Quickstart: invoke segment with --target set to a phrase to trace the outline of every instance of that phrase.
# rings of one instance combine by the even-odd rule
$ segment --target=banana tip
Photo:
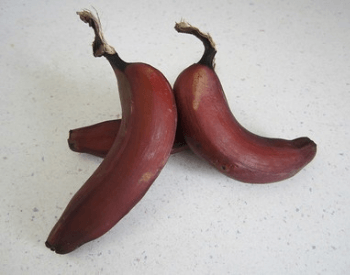
[[[46,247],[53,251],[55,251],[55,247],[52,245],[47,241],[46,240],[45,245]]]
[[[70,252],[71,251],[64,251],[63,249],[59,249],[59,248],[55,246],[50,243],[48,242],[50,241],[46,241],[45,244],[48,249],[49,247],[49,249],[57,254],[66,254]]]

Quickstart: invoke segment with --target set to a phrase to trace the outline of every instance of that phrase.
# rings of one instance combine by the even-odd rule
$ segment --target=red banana
[[[95,39],[93,45],[93,52],[96,57],[105,56],[110,63],[117,77],[123,118],[117,135],[110,150],[98,168],[73,197],[49,235],[45,245],[57,253],[62,254],[69,253],[85,243],[97,238],[104,234],[109,230],[133,208],[137,202],[141,200],[168,160],[174,141],[177,119],[177,112],[173,94],[170,85],[162,73],[149,65],[141,63],[126,63],[118,55],[113,48],[106,43],[103,37],[99,20],[88,11],[77,12],[82,21],[89,24],[95,30]]]
[[[176,24],[175,29],[181,33],[188,33],[194,35],[202,41],[205,47],[204,54],[199,62],[188,67],[177,78],[173,88],[177,105],[180,125],[187,144],[195,154],[203,158],[225,175],[237,180],[250,183],[266,183],[284,180],[294,175],[312,160],[316,153],[316,144],[306,136],[292,140],[276,139],[261,137],[250,132],[240,125],[233,115],[226,100],[220,81],[214,70],[214,59],[216,52],[215,45],[209,34],[205,34],[196,28],[184,22]]]
[[[83,153],[87,153],[93,155],[104,158],[107,154],[113,144],[114,140],[118,133],[122,120],[118,119],[101,122],[93,125],[92,125],[74,129],[69,131],[69,135],[68,142],[69,146],[72,151]],[[176,132],[175,139],[171,153],[172,154],[189,149],[182,135],[182,132],[180,128],[177,128]]]

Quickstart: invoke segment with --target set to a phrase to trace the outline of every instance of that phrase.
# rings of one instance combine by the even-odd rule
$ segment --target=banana
[[[87,153],[96,156],[104,158],[107,154],[111,147],[118,133],[122,120],[118,119],[114,120],[110,120],[91,125],[70,130],[69,133],[68,143],[71,150],[76,152],[83,153]],[[182,130],[178,127],[176,131],[175,139],[172,150],[171,149],[171,154],[177,153],[189,149],[182,135]]]
[[[119,131],[109,152],[96,170],[69,202],[63,213],[51,231],[46,242],[47,247],[59,254],[69,253],[85,243],[100,237],[108,231],[134,207],[141,199],[162,170],[168,159],[174,142],[177,120],[177,112],[174,97],[170,85],[162,73],[149,65],[141,63],[126,63],[119,57],[114,48],[107,44],[103,37],[99,20],[89,11],[85,10],[78,13],[82,21],[89,24],[95,30],[95,39],[93,45],[93,52],[95,57],[105,56],[113,68],[117,78],[122,109],[122,119]]]
[[[122,120],[118,119],[119,120],[111,120],[103,122],[88,126],[73,129],[69,131],[68,145],[71,150],[76,152],[85,153],[104,158],[112,146],[121,126]]]
[[[215,45],[210,35],[203,33],[198,29],[185,22],[175,24],[175,29],[180,33],[188,33],[194,35],[203,42],[205,49],[204,53],[200,61],[186,68],[176,79],[173,89],[177,106],[180,124],[187,144],[194,153],[207,161],[225,175],[239,181],[250,183],[267,183],[279,181],[292,177],[313,159],[316,153],[316,144],[306,136],[292,140],[262,137],[250,132],[241,125],[232,114],[219,79],[214,70],[214,59],[216,52]]]

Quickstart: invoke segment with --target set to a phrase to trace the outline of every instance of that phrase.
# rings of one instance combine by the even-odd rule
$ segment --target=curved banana
[[[78,13],[81,19],[92,27],[95,32],[95,39],[93,45],[94,56],[103,56],[107,58],[117,77],[123,117],[118,134],[109,152],[98,168],[73,197],[49,235],[45,245],[57,253],[62,254],[69,253],[85,243],[97,238],[109,230],[133,208],[138,201],[143,197],[166,163],[171,151],[175,135],[177,116],[176,106],[171,88],[168,82],[160,72],[149,65],[141,63],[127,63],[120,59],[114,49],[105,42],[101,30],[99,20],[87,10]]]
[[[76,152],[83,153],[87,153],[96,156],[104,158],[107,154],[111,147],[118,133],[122,120],[120,119],[116,119],[114,120],[110,120],[91,125],[70,130],[69,133],[68,144],[71,150]],[[177,153],[189,149],[182,135],[181,128],[177,127],[174,143],[171,152],[171,154]]]
[[[268,183],[286,179],[294,175],[312,160],[316,153],[316,145],[313,141],[306,137],[290,140],[265,138],[253,134],[240,125],[233,115],[226,100],[221,84],[214,70],[214,57],[216,53],[215,45],[209,34],[203,34],[200,30],[184,22],[176,24],[175,29],[181,33],[188,33],[194,35],[203,42],[205,49],[203,56],[199,62],[190,66],[181,73],[176,80],[173,89],[178,110],[179,120],[187,144],[194,153],[206,160],[224,174],[236,180],[251,183]]]

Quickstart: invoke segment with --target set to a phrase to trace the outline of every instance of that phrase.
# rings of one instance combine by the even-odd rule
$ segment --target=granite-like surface
[[[36,1],[2,0],[0,6],[0,121],[1,125],[0,160],[0,274],[201,274],[316,274],[343,275],[350,271],[350,166],[349,162],[350,100],[350,4],[349,0],[293,1],[212,1],[202,0],[158,1],[55,1]],[[72,196],[100,163],[101,159],[70,151],[66,140],[70,129],[120,117],[121,113],[115,77],[107,61],[92,57],[93,32],[74,12],[93,5],[99,12],[107,40],[125,60],[146,62],[160,69],[172,84],[183,69],[199,59],[204,48],[195,37],[178,33],[173,29],[175,21],[183,19],[211,34],[217,45],[216,70],[220,78],[233,113],[242,124],[251,131],[264,136],[290,138],[309,135],[318,145],[317,157],[307,167],[293,178],[277,183],[265,185],[244,184],[227,178],[188,151],[173,155],[152,187],[138,205],[107,234],[70,254],[62,256],[54,254],[44,245],[47,235]]]

